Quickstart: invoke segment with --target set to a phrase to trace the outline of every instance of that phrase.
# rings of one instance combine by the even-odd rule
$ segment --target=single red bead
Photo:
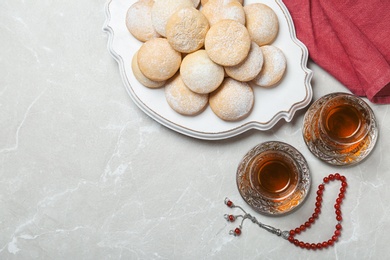
[[[341,198],[337,198],[336,201],[337,204],[341,204],[342,203],[342,199]]]
[[[338,230],[341,230],[342,229],[342,225],[340,224],[338,224],[334,227]]]
[[[324,177],[323,180],[324,183],[328,183],[329,182],[329,178],[328,177]]]
[[[324,190],[324,187],[326,187],[322,184],[321,183],[318,187],[319,190]]]
[[[344,181],[341,183],[342,187],[347,187],[349,185]]]
[[[234,222],[235,221],[235,217],[233,215],[229,215],[228,218],[230,222]]]
[[[312,247],[310,248],[314,250],[317,249],[317,247],[315,243],[312,243],[310,246]]]
[[[232,201],[228,200],[226,203],[226,204],[228,207],[232,207],[233,204]]]
[[[308,228],[311,226],[311,223],[307,221],[307,222],[304,223],[305,227]]]
[[[306,228],[306,226],[304,225],[302,225],[299,227],[301,231],[304,231]]]
[[[296,234],[300,234],[301,232],[300,228],[297,228],[294,230]]]
[[[346,177],[341,175],[340,178],[341,181],[344,182],[346,181]]]
[[[306,249],[310,249],[311,247],[310,243],[305,243],[305,247]]]
[[[289,236],[288,238],[289,242],[293,243],[294,241],[294,237],[293,236]]]
[[[341,193],[345,193],[346,189],[346,187],[341,187],[340,190]]]
[[[321,206],[321,202],[318,202],[318,200],[315,204],[316,208],[320,208]]]
[[[332,235],[332,240],[335,241],[339,240],[338,239],[338,236],[334,235],[333,237]]]
[[[322,202],[322,197],[321,196],[317,196],[316,199],[317,202]]]
[[[334,241],[331,239],[326,242],[330,245],[328,246],[330,246],[334,244]]]
[[[329,245],[327,241],[323,241],[325,242],[322,242],[322,246],[323,248],[327,248]]]
[[[342,221],[342,216],[341,215],[337,215],[336,218],[337,221]]]
[[[344,193],[339,193],[338,198],[343,199],[344,197]]]
[[[305,247],[305,243],[301,241],[300,240],[299,245],[302,249],[303,248]]]
[[[314,210],[316,214],[319,214],[321,212],[320,208],[315,208],[315,210]]]
[[[311,223],[314,223],[315,222],[315,218],[311,217],[310,217],[308,221]]]
[[[336,236],[340,236],[341,234],[340,230],[335,230],[334,235]]]
[[[341,177],[339,173],[336,173],[334,176],[336,180],[340,180],[340,176]]]
[[[290,236],[294,236],[295,235],[295,231],[294,230],[290,230],[289,232]]]
[[[317,243],[316,245],[317,249],[322,249],[322,244],[321,243]]]
[[[328,178],[330,179],[328,180],[334,180],[335,178],[336,177],[332,174],[329,174]]]
[[[334,206],[335,209],[340,209],[340,204],[336,203]]]
[[[312,216],[315,220],[316,219],[320,216],[316,213],[313,213]]]
[[[294,245],[299,246],[299,240],[295,239],[294,238],[294,242],[293,240]]]
[[[323,190],[318,190],[317,193],[318,196],[322,196],[323,194]]]
[[[237,228],[234,230],[235,235],[239,236],[241,233],[241,229]]]
[[[338,209],[335,211],[336,215],[341,215],[341,210]]]

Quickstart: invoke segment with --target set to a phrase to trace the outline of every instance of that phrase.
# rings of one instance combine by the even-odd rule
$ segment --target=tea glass
[[[238,189],[242,197],[253,209],[262,214],[269,215],[282,215],[291,212],[303,203],[308,193],[311,183],[311,175],[306,161],[302,154],[292,146],[283,142],[274,141],[270,141],[259,144],[248,151],[239,164],[236,176]]]
[[[322,160],[333,165],[350,165],[361,161],[371,152],[376,142],[378,134],[378,129],[375,117],[372,110],[364,100],[356,96],[346,93],[331,93],[315,101],[305,114],[303,130],[303,137],[310,151],[316,156]]]

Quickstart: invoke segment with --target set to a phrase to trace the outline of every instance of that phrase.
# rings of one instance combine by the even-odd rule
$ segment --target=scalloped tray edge
[[[306,94],[305,99],[302,100],[293,104],[288,111],[280,111],[264,124],[256,121],[250,121],[240,126],[227,131],[213,132],[212,133],[208,132],[195,131],[177,124],[160,116],[148,108],[142,101],[137,98],[135,93],[131,91],[131,86],[127,87],[126,90],[135,104],[147,115],[159,123],[177,132],[194,138],[206,140],[218,140],[230,138],[236,136],[252,129],[264,131],[269,130],[278,122],[283,119],[287,122],[291,121],[297,111],[304,108],[310,104],[313,94],[312,88],[310,83],[314,73],[307,67],[307,63],[309,56],[307,47],[297,38],[291,15],[290,14],[287,8],[281,0],[274,0],[282,10],[285,16],[285,17],[292,26],[289,26],[289,30],[292,41],[302,50],[301,68],[305,73],[305,86]],[[112,27],[109,25],[111,20],[111,15],[109,7],[112,0],[108,0],[105,5],[105,9],[106,19],[102,29],[108,34],[107,48],[112,57],[117,61],[119,68],[122,81],[126,84],[130,84],[125,72],[124,63],[121,57],[117,54],[113,48],[113,44],[115,33]]]

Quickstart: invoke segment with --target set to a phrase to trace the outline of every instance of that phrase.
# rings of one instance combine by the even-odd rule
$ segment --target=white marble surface
[[[142,113],[129,98],[121,81],[117,65],[107,50],[107,35],[103,32],[105,0],[65,1],[45,1],[3,0],[0,7],[0,259],[292,259],[383,259],[390,254],[388,244],[390,225],[390,188],[389,160],[385,158],[390,145],[389,105],[372,105],[380,126],[380,136],[376,147],[369,158],[356,166],[344,168],[329,166],[315,158],[307,149],[301,135],[302,120],[305,110],[298,112],[291,123],[279,122],[270,132],[251,131],[225,141],[201,141],[178,134],[160,125]],[[347,176],[349,187],[342,207],[344,219],[342,237],[334,247],[319,251],[307,251],[297,248],[286,241],[246,222],[241,237],[228,236],[228,231],[236,226],[223,220],[224,213],[232,212],[222,203],[226,195],[252,212],[239,195],[235,181],[235,170],[242,156],[256,144],[269,140],[284,141],[298,148],[307,159],[313,178],[313,188],[307,200],[300,209],[286,216],[276,218],[253,214],[262,222],[284,229],[289,229],[306,221],[313,211],[315,198],[314,191],[325,175],[337,171]],[[315,241],[328,238],[334,230],[333,200],[336,186],[329,186],[320,220],[301,237]],[[348,90],[310,61],[308,66],[315,72],[312,82],[315,99],[331,92]]]

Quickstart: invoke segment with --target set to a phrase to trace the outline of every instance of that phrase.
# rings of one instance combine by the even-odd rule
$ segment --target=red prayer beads
[[[225,214],[224,217],[229,222],[234,222],[238,218],[242,218],[241,223],[238,227],[233,230],[230,230],[229,234],[236,236],[240,236],[242,232],[242,225],[244,220],[248,219],[262,228],[278,236],[280,236],[286,239],[295,245],[305,249],[313,250],[325,248],[333,245],[337,241],[341,234],[342,227],[341,223],[342,219],[341,210],[341,204],[345,196],[344,196],[347,186],[346,178],[338,173],[335,173],[323,178],[323,183],[318,186],[314,212],[308,219],[308,220],[298,227],[289,231],[283,231],[260,222],[253,216],[240,207],[235,204],[227,198],[225,198],[225,204],[230,208],[238,208],[245,214],[241,215],[233,215]],[[332,236],[329,240],[317,243],[309,243],[301,241],[294,237],[312,226],[319,217],[323,200],[322,197],[325,189],[325,185],[334,180],[340,181],[341,185],[340,192],[337,197],[335,205],[334,205],[337,223],[335,227],[335,230]]]
[[[348,185],[347,186],[346,178],[338,173],[334,174],[331,174],[323,179],[323,183],[318,186],[318,188],[314,212],[310,218],[301,226],[296,228],[289,231],[289,235],[288,240],[295,245],[305,249],[313,249],[311,250],[326,248],[333,245],[337,241],[341,234],[342,227],[341,223],[342,219],[340,207],[342,202],[344,198],[344,194]],[[335,228],[333,235],[329,240],[318,243],[306,243],[297,239],[295,239],[295,235],[299,234],[304,231],[312,225],[319,216],[321,209],[323,192],[326,184],[333,180],[337,180],[341,182],[341,186],[339,195],[334,206],[335,209],[336,219],[338,222]]]

